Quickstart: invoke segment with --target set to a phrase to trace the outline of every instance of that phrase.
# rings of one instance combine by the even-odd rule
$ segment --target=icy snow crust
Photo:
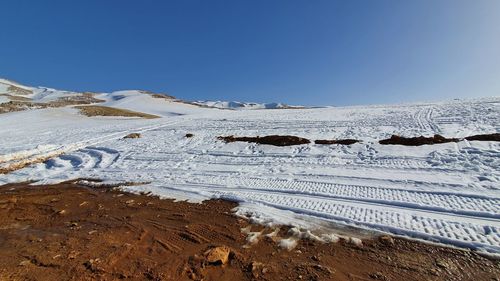
[[[159,196],[198,201],[210,198],[227,198],[242,202],[237,213],[251,215],[256,221],[292,224],[301,227],[313,227],[320,222],[334,222],[500,254],[500,144],[492,142],[464,142],[414,147],[380,145],[377,141],[395,134],[406,136],[441,134],[449,138],[500,131],[500,98],[437,103],[274,110],[242,110],[234,111],[205,108],[155,98],[133,91],[97,95],[106,101],[105,105],[160,115],[158,119],[83,117],[73,108],[55,108],[0,114],[0,166],[43,156],[59,155],[47,161],[4,175],[0,175],[0,184],[38,179],[40,183],[52,183],[75,178],[97,178],[112,182],[151,182],[145,185],[123,187],[134,192],[149,191]],[[284,134],[316,139],[355,138],[364,141],[350,146],[309,144],[289,147],[279,147],[246,143],[223,143],[215,138],[222,135],[251,136]],[[122,139],[127,133],[140,132],[142,139]],[[193,138],[185,138],[186,133],[194,134]]]

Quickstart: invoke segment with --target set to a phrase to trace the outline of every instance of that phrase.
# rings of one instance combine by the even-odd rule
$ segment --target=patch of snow
[[[340,237],[333,233],[329,233],[327,234],[323,234],[321,237],[322,240],[328,243],[337,243],[340,239]]]
[[[9,102],[11,100],[6,96],[0,96],[0,104]],[[1,88],[0,90],[0,94],[2,92]]]
[[[359,247],[363,245],[362,240],[358,238],[352,237],[350,237],[349,240],[349,242]]]
[[[297,239],[293,237],[288,237],[290,238],[282,239],[279,241],[279,245],[280,247],[289,251],[293,250],[297,245]]]

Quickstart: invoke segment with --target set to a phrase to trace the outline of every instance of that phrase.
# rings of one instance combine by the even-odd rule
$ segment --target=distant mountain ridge
[[[291,106],[286,104],[273,102],[274,103],[260,103],[250,102],[228,101],[189,101],[177,98],[168,94],[158,93],[142,90],[127,90],[123,91],[116,91],[109,93],[92,93],[93,95],[106,96],[116,100],[126,97],[121,93],[136,94],[145,94],[157,98],[162,98],[169,99],[173,101],[185,103],[207,108],[239,110],[272,109],[292,109],[305,108],[302,106]],[[36,102],[43,102],[83,93],[69,91],[59,90],[43,87],[34,87],[26,86],[10,80],[0,78],[0,95],[4,95],[4,99],[0,99],[0,103],[10,100],[6,97],[18,96],[22,96]]]
[[[305,108],[302,106],[292,106],[281,103],[259,103],[249,102],[227,101],[195,101],[194,104],[211,107],[225,109],[280,109],[301,108]]]

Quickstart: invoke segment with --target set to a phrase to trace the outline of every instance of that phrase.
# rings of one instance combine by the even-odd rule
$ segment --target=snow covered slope
[[[76,94],[75,92],[66,91],[62,91],[54,89],[43,87],[31,87],[22,85],[16,82],[0,78],[0,94],[5,94],[13,96],[19,96],[30,99],[36,102],[47,102],[56,100],[59,98]]]
[[[105,93],[95,96],[106,101],[100,105],[101,105],[130,110],[152,114],[165,117],[197,113],[207,111],[207,109],[194,105],[185,103],[173,98],[166,96],[163,99],[160,94],[154,96],[147,92],[136,90],[128,90],[126,91],[118,91],[110,93]]]
[[[500,143],[470,141],[413,147],[380,145],[377,141],[393,134],[411,136],[441,134],[447,137],[461,137],[476,134],[500,132],[500,98],[434,103],[276,110],[218,110],[155,98],[137,91],[129,91],[100,95],[106,105],[157,114],[163,118],[149,119],[80,116],[74,108],[53,108],[0,114],[0,166],[49,157],[52,159],[6,174],[0,174],[0,184],[30,180],[48,183],[81,177],[102,179],[115,182],[133,181],[151,183],[127,188],[135,192],[148,191],[163,196],[196,201],[216,197],[229,198],[241,202],[238,210],[264,222],[290,223],[304,227],[311,227],[319,223],[338,223],[487,251],[500,254]],[[288,147],[279,147],[246,143],[227,143],[217,140],[217,136],[263,136],[272,134],[285,134],[317,139],[355,138],[363,141],[349,146],[308,144]],[[142,139],[122,139],[130,132],[141,132]],[[194,134],[193,138],[185,138],[186,133]]]
[[[1,78],[0,79],[0,93],[15,94],[16,92],[16,88],[28,91],[32,91],[34,89],[31,87],[25,86],[20,84],[16,82]]]

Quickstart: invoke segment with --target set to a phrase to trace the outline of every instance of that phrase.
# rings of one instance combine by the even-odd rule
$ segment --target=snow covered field
[[[394,134],[409,136],[440,134],[447,137],[461,137],[476,134],[500,132],[500,98],[419,104],[339,107],[307,109],[245,110],[222,110],[197,106],[155,98],[136,91],[96,95],[107,102],[100,104],[163,116],[157,119],[145,119],[113,117],[85,117],[72,107],[50,108],[0,114],[0,166],[58,155],[43,163],[37,164],[0,176],[0,184],[30,180],[50,183],[77,178],[97,178],[113,182],[149,182],[144,185],[124,188],[134,191],[149,191],[158,195],[196,201],[216,197],[235,199],[241,202],[239,213],[246,213],[263,222],[293,223],[304,228],[327,222],[334,222],[496,253],[500,253],[500,143],[469,141],[414,147],[381,145],[377,142]],[[283,147],[245,143],[227,143],[217,140],[217,136],[263,136],[273,134],[294,135],[311,139],[355,138],[363,141],[349,146],[311,144]],[[34,98],[50,99],[50,94],[60,93],[34,89]],[[127,133],[142,133],[140,139],[122,139]],[[193,138],[185,138],[186,133],[194,134]]]

